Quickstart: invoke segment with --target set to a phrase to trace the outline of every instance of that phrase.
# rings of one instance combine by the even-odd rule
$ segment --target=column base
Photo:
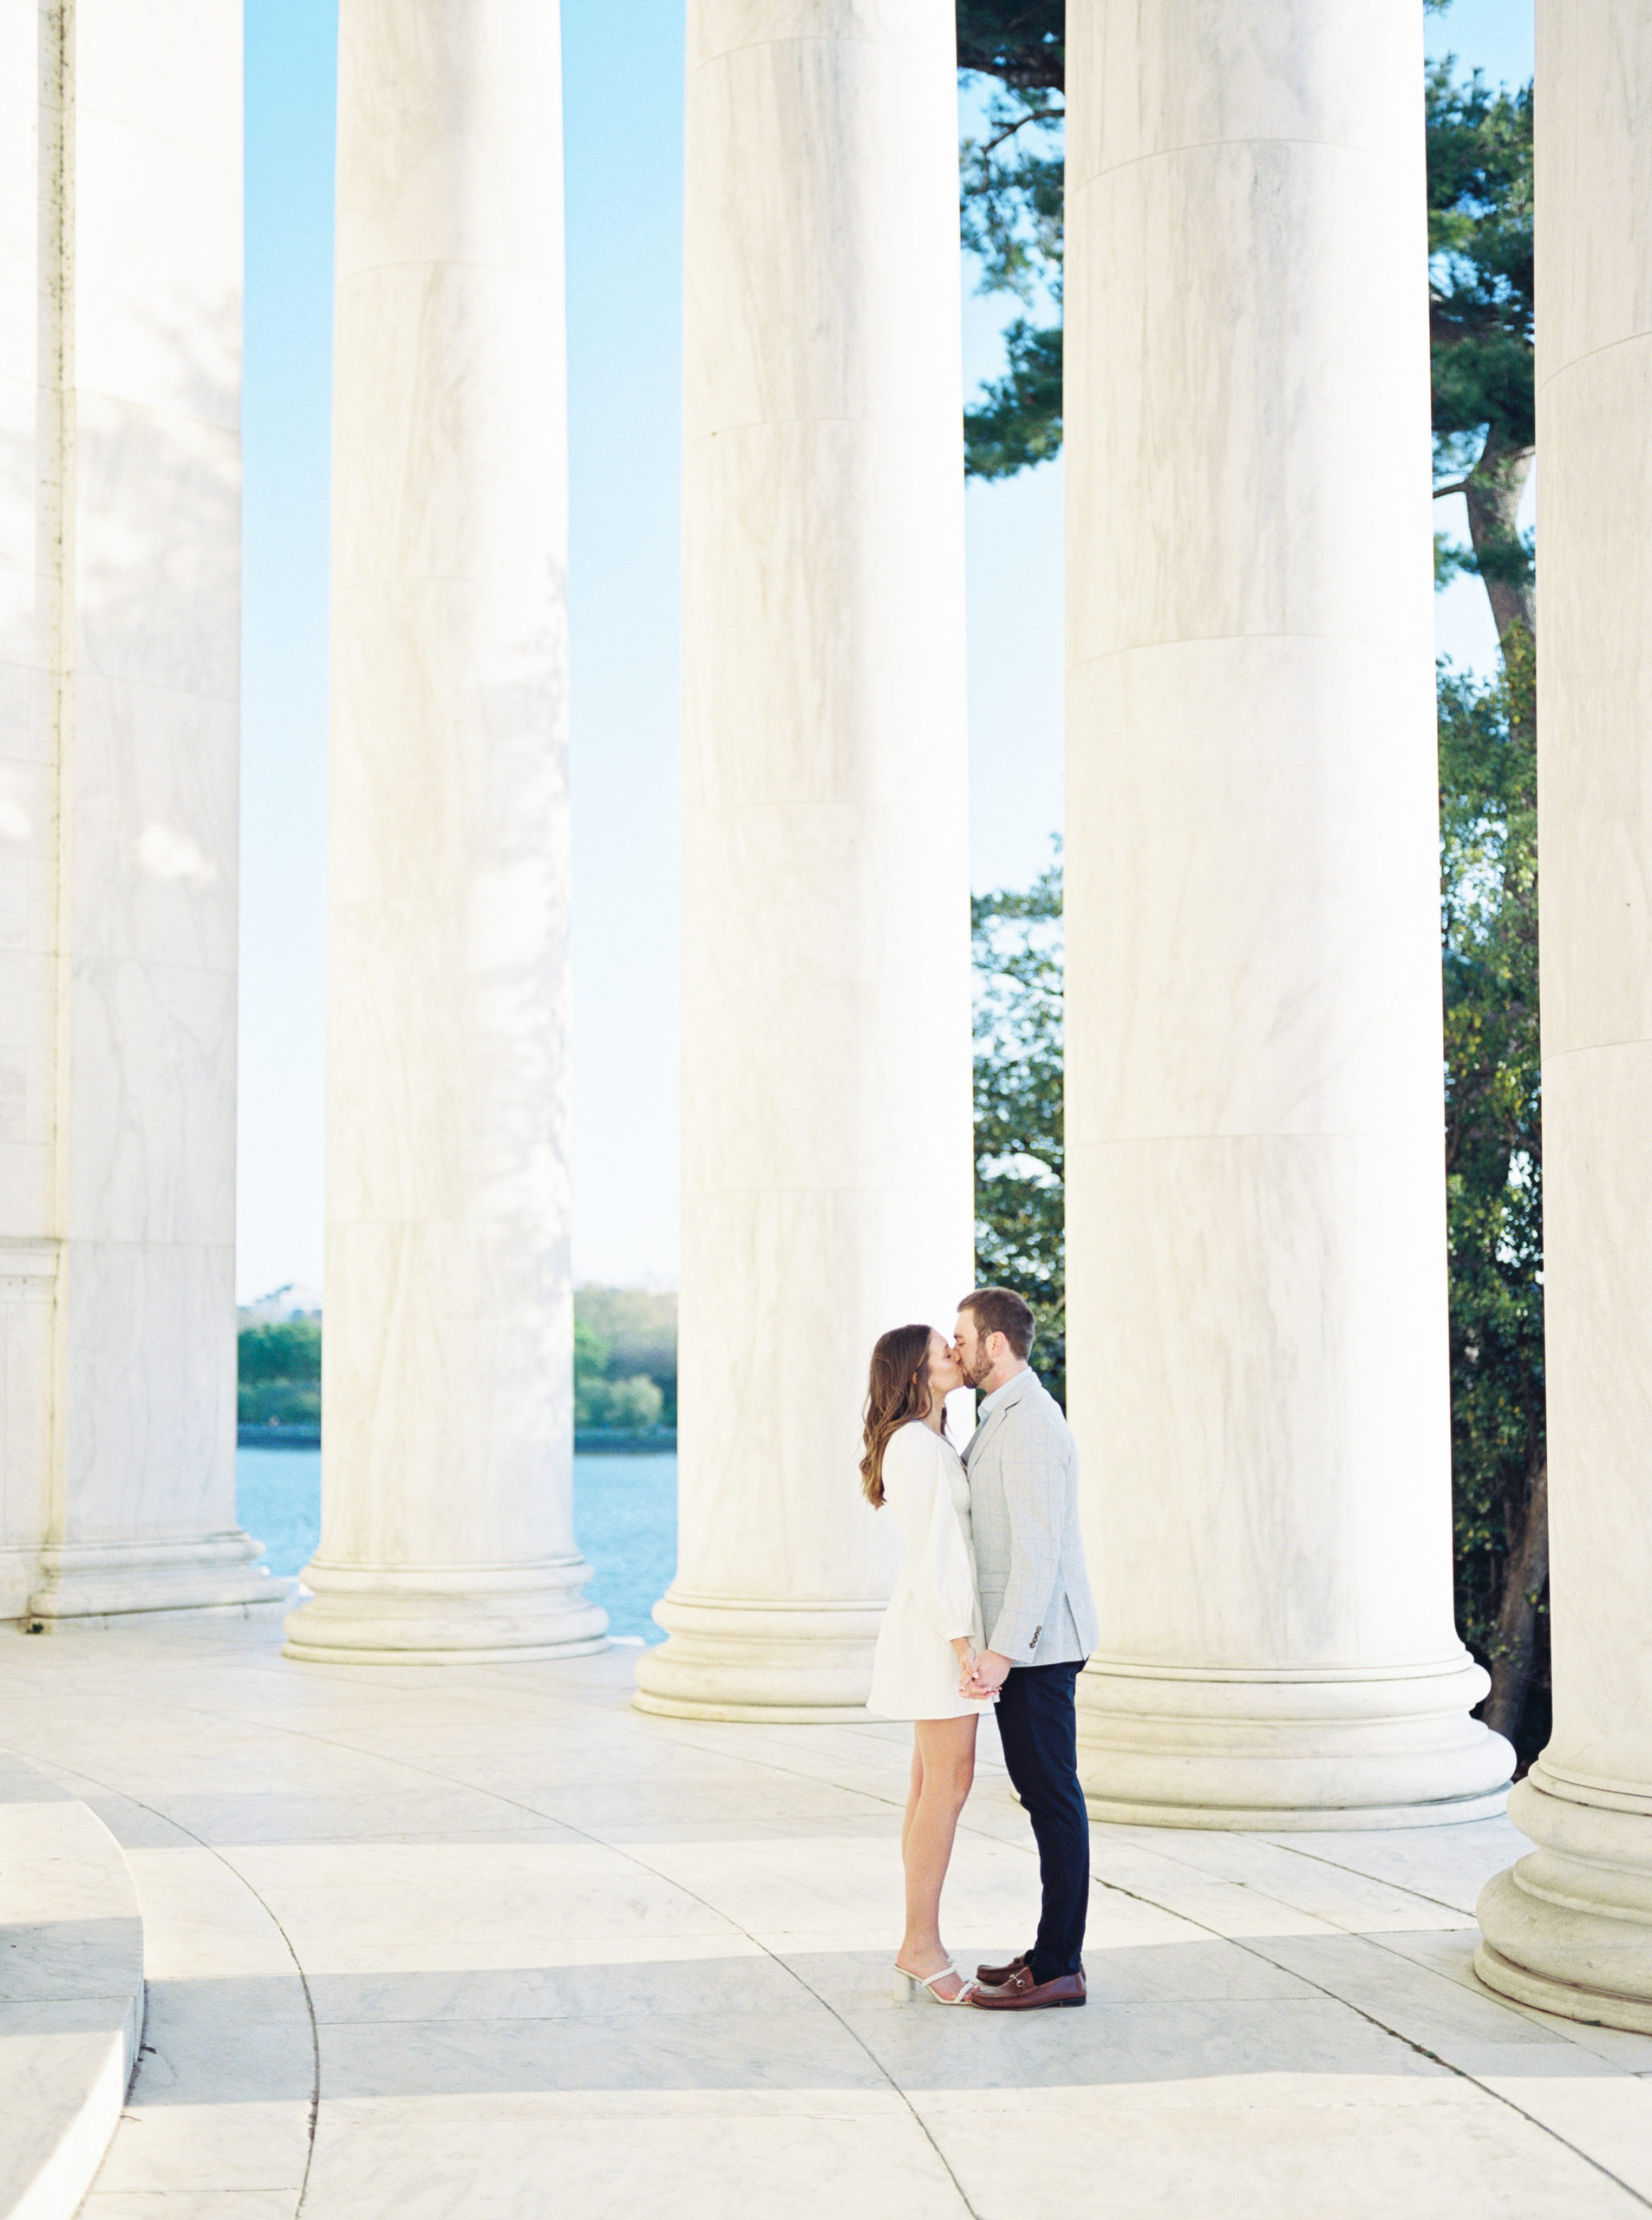
[[[1092,1818],[1115,1823],[1255,1832],[1349,1831],[1460,1823],[1500,1813],[1515,1759],[1511,1745],[1468,1714],[1489,1686],[1484,1672],[1464,1653],[1437,1666],[1379,1673],[1202,1675],[1105,1661],[1092,1663],[1078,1681],[1079,1769]]]
[[[875,1642],[885,1610],[881,1602],[764,1603],[691,1596],[673,1589],[653,1612],[669,1638],[639,1658],[633,1704],[641,1711],[668,1716],[761,1723],[826,1723],[865,1720]]]
[[[284,1655],[300,1661],[323,1663],[434,1664],[534,1661],[591,1655],[608,1649],[606,1613],[580,1592],[592,1569],[578,1557],[503,1566],[362,1568],[312,1560],[300,1577],[314,1593],[287,1617]]]
[[[1652,2034],[1652,1998],[1638,1999],[1589,1988],[1537,1975],[1507,1959],[1491,1944],[1483,1941],[1472,1961],[1476,1976],[1486,1988],[1514,2001],[1575,2021]],[[1487,1888],[1493,1890],[1510,1876],[1498,1876]]]
[[[39,1551],[34,1584],[24,1606],[22,1623],[42,1633],[66,1624],[112,1623],[145,1614],[174,1615],[208,1612],[267,1616],[284,1610],[291,1602],[295,1583],[272,1577],[263,1565],[264,1544],[234,1529],[194,1539],[54,1544]]]
[[[1652,1799],[1568,1779],[1541,1760],[1510,1794],[1509,1818],[1539,1847],[1485,1884],[1476,1908],[1485,1940],[1475,1957],[1475,1973],[1488,1988],[1518,2002],[1587,2023],[1652,2034]]]

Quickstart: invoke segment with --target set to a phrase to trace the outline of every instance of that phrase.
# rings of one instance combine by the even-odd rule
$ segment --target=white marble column
[[[1537,221],[1541,650],[1538,667],[1546,1347],[1551,1485],[1553,1727],[1549,1747],[1510,1797],[1509,1815],[1538,1848],[1488,1884],[1480,1899],[1479,1977],[1513,1999],[1582,2021],[1652,2033],[1652,1653],[1646,1631],[1652,1578],[1652,19],[1630,0],[1541,0],[1538,10]]]
[[[971,1159],[955,54],[951,0],[689,0],[687,101],[683,778],[683,1198],[680,1364],[680,1552],[676,1579],[656,1615],[670,1637],[638,1662],[638,1704],[650,1710],[718,1717],[828,1719],[859,1712],[898,1544],[862,1502],[856,1468],[868,1353],[880,1330],[917,1318],[947,1325],[970,1279]]]
[[[0,1],[0,1616],[41,1626],[145,1610],[281,1607],[290,1584],[271,1583],[235,1518],[234,1130],[238,643],[241,66],[239,0],[80,0],[72,7]]]
[[[546,0],[344,0],[341,10],[335,402],[327,1251],[323,1535],[305,1577],[316,1596],[289,1620],[288,1654],[310,1659],[437,1660],[572,1654],[603,1646],[604,1615],[584,1599],[571,1521],[571,1349],[568,1152],[569,1022],[563,257],[558,13]]]
[[[1068,1116],[1069,1372],[1102,1634],[1081,1691],[1081,1772],[1096,1815],[1159,1825],[1313,1828],[1455,1818],[1497,1809],[1511,1753],[1468,1714],[1487,1684],[1456,1636],[1452,1608],[1420,13],[1410,0],[1074,0],[1068,12],[1067,459],[1068,529]]]

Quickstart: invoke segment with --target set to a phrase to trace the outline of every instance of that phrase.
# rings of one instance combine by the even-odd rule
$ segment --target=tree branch
[[[1028,111],[1013,121],[994,137],[981,143],[976,151],[983,157],[989,155],[1028,124],[1039,124],[1064,121],[1065,109],[1041,111]]]

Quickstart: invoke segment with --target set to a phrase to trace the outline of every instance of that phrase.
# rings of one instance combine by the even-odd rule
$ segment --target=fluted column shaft
[[[559,57],[556,8],[545,0],[345,0],[341,12],[335,405],[327,1250],[323,1535],[306,1577],[317,1596],[289,1621],[289,1651],[307,1657],[545,1655],[601,1645],[604,1615],[584,1600],[571,1524],[571,1297],[568,1249],[569,876],[565,740],[565,487]]]
[[[1068,312],[1068,1197],[1070,1378],[1103,1631],[1081,1694],[1081,1771],[1097,1814],[1164,1824],[1312,1827],[1462,1816],[1492,1807],[1510,1753],[1467,1715],[1486,1683],[1455,1636],[1452,1611],[1420,18],[1409,1],[1076,0],[1069,10]]]
[[[235,0],[80,0],[0,9],[0,1618],[48,1626],[132,1612],[284,1606],[288,1586],[270,1581],[236,1521],[234,1238],[240,486],[241,11]]]
[[[1569,2017],[1652,2032],[1652,1681],[1646,1633],[1652,1570],[1652,645],[1646,622],[1652,588],[1652,19],[1629,0],[1539,0],[1537,82],[1538,415],[1542,647],[1538,665],[1546,1354],[1554,1729],[1547,1749],[1510,1797],[1510,1817],[1538,1846],[1482,1894],[1480,1976],[1505,1994]]]
[[[680,1560],[658,1617],[671,1638],[638,1664],[643,1707],[711,1715],[823,1718],[859,1707],[896,1545],[860,1498],[855,1463],[867,1356],[879,1330],[916,1318],[946,1324],[970,1276],[970,1093],[955,56],[950,0],[690,0],[687,108],[683,777],[683,1200],[680,1368]]]

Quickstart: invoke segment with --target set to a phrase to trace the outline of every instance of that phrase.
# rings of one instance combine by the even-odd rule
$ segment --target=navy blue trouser
[[[1080,1970],[1089,1887],[1089,1820],[1076,1770],[1075,1683],[1081,1661],[1011,1668],[996,1707],[998,1729],[1010,1781],[1029,1816],[1039,1852],[1042,1897],[1041,1918],[1030,1959],[1034,1978],[1041,1983]]]

